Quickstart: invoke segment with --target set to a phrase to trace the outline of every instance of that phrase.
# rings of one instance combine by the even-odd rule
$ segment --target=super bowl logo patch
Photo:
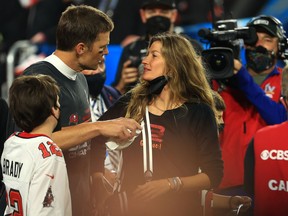
[[[43,202],[43,207],[52,207],[52,203],[54,200],[54,195],[53,195],[51,186],[50,186],[47,191]]]
[[[270,97],[268,98],[273,98],[273,96],[275,93],[276,86],[275,88],[275,86],[271,86],[270,83],[269,83],[265,85],[265,89],[264,90],[266,94],[266,96]]]

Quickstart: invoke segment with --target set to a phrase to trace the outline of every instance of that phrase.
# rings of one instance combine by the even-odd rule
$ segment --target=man
[[[269,124],[274,124],[282,122],[287,119],[284,106],[279,102],[281,91],[281,69],[276,66],[277,59],[282,59],[286,57],[287,39],[281,22],[274,17],[261,15],[248,22],[247,26],[256,29],[258,39],[256,43],[252,45],[246,44],[245,57],[246,57],[247,67],[245,67],[237,60],[234,61],[234,71],[235,75],[227,80],[218,80],[213,83],[213,88],[219,92],[225,101],[226,107],[224,114],[225,127],[221,139],[222,155],[224,162],[224,176],[220,188],[230,190],[229,195],[241,194],[242,190],[244,172],[243,161],[247,146],[257,130]]]
[[[254,198],[254,215],[273,216],[271,215],[283,216],[288,214],[287,203],[288,205],[287,184],[288,177],[287,170],[287,136],[288,122],[286,121],[283,123],[266,127],[260,130],[256,133],[247,150],[245,158],[245,188]],[[287,101],[288,93],[288,67],[286,66],[283,71],[282,76],[282,86],[283,104],[287,110],[288,99]]]
[[[134,86],[138,79],[140,73],[138,68],[140,64],[142,59],[146,54],[148,44],[150,37],[158,33],[167,31],[174,32],[174,24],[176,20],[178,14],[176,9],[176,5],[174,0],[145,0],[142,5],[140,11],[141,20],[145,24],[146,30],[146,34],[135,41],[124,47],[123,51],[121,55],[114,83],[112,85],[122,94],[129,90],[130,88]]]
[[[100,72],[92,75],[85,75],[88,85],[90,97],[90,104],[92,121],[97,121],[121,95],[116,89],[110,86],[104,84],[106,79],[106,68],[105,61],[102,61],[101,65],[99,65],[98,69]],[[115,181],[115,175],[118,168],[118,163],[120,159],[120,154],[118,150],[113,151],[107,148],[107,155],[105,161],[105,174],[110,183]],[[92,164],[95,161],[93,156],[91,156],[91,160]],[[86,70],[81,73],[86,73]],[[88,73],[89,74],[89,70]]]
[[[67,166],[72,202],[72,212],[74,216],[90,215],[90,145],[90,138],[101,135],[122,141],[133,138],[136,130],[142,127],[132,119],[120,119],[103,122],[91,122],[91,116],[89,104],[89,93],[87,83],[84,76],[81,72],[83,70],[96,70],[105,57],[108,53],[109,36],[114,27],[113,23],[109,17],[101,11],[89,6],[81,5],[79,6],[70,6],[63,12],[58,24],[56,36],[57,47],[55,52],[43,61],[32,65],[25,70],[24,74],[42,73],[52,76],[57,82],[61,90],[60,97],[61,111],[61,117],[59,121],[63,127],[60,131],[53,133],[52,139],[63,149]]]

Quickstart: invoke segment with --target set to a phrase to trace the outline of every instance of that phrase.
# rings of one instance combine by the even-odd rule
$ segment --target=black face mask
[[[168,79],[164,76],[159,76],[161,77],[158,77],[150,81],[149,82],[149,95],[156,95],[160,94],[166,84],[168,83]]]
[[[106,80],[106,74],[104,71],[103,73],[99,73],[94,75],[85,75],[88,84],[89,92],[90,96],[94,98],[96,98],[101,92],[103,87]]]
[[[53,131],[54,132],[60,131],[62,127],[61,124],[61,109],[60,111],[58,119],[52,112],[52,116],[57,120],[57,124]],[[59,106],[58,109],[60,109]]]
[[[152,36],[158,33],[160,33],[164,32],[169,31],[171,24],[171,22],[169,18],[161,16],[152,16],[154,17],[149,18],[146,23],[145,26],[146,26],[147,34]]]
[[[273,51],[269,51],[265,48],[261,46],[257,46],[255,50],[246,49],[245,54],[246,61],[247,63],[247,67],[250,68],[257,73],[260,73],[270,68],[274,65],[276,57]]]

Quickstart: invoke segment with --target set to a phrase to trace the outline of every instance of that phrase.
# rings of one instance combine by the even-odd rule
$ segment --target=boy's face
[[[216,115],[218,123],[224,124],[222,123],[224,123],[223,116],[223,111],[218,110],[216,111],[217,117]]]

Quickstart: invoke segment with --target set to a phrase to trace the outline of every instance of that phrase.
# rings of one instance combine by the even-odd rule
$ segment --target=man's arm
[[[247,98],[257,109],[261,116],[265,121],[268,125],[281,123],[287,120],[287,117],[285,108],[282,103],[278,103],[274,101],[266,95],[262,88],[254,82],[252,77],[251,77],[247,71],[240,63],[236,61],[236,63],[234,60],[234,65],[237,69],[234,72],[237,79],[237,87],[244,93]]]
[[[80,144],[97,136],[101,135],[105,137],[108,137],[118,143],[126,142],[128,140],[133,138],[136,134],[136,130],[139,129],[141,130],[141,126],[135,120],[126,118],[119,118],[107,121],[87,122],[79,124],[74,126],[62,127],[61,131],[54,132],[52,135],[52,140],[63,150],[65,150]]]

